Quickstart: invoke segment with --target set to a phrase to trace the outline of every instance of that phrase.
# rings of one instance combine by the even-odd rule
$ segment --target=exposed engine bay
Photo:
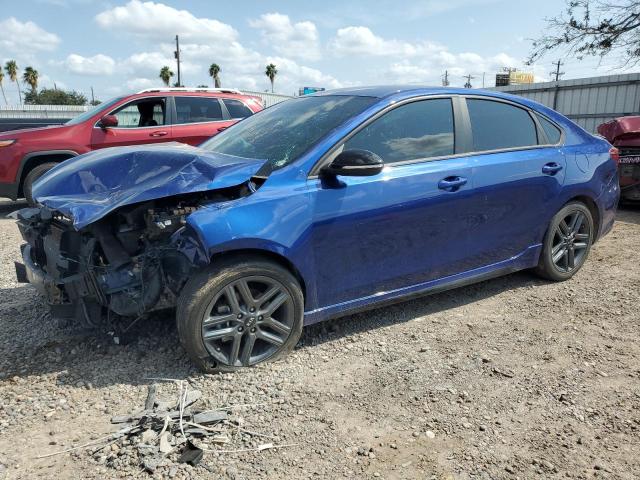
[[[241,185],[207,192],[192,193],[152,200],[119,208],[98,221],[78,230],[74,228],[72,219],[49,207],[27,208],[17,212],[18,227],[26,243],[22,248],[26,265],[15,263],[19,281],[34,283],[46,297],[55,317],[72,318],[93,326],[106,318],[123,317],[138,318],[149,312],[175,306],[177,297],[193,270],[209,260],[202,256],[196,260],[192,254],[194,239],[186,220],[189,215],[205,205],[233,200],[251,194],[262,181],[254,177]],[[32,278],[38,274],[43,278]]]

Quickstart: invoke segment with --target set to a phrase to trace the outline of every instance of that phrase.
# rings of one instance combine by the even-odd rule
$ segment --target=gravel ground
[[[0,478],[118,478],[134,476],[160,478],[420,478],[638,478],[640,467],[640,247],[640,210],[621,210],[614,231],[595,246],[585,267],[573,280],[560,284],[547,283],[525,272],[444,293],[306,328],[297,350],[285,360],[236,374],[202,375],[193,369],[178,343],[172,319],[157,317],[138,326],[130,343],[122,345],[57,324],[47,313],[33,288],[15,283],[12,261],[18,259],[19,234],[12,220],[0,221]],[[133,412],[143,406],[150,377],[183,379],[204,394],[203,407],[231,406],[232,419],[244,429],[270,435],[272,439],[237,433],[224,449],[255,448],[266,441],[288,447],[257,452],[208,453],[197,467],[168,462],[150,474],[143,469],[133,447],[123,440],[95,453],[96,447],[39,459],[35,457],[76,446],[113,432],[110,416]],[[177,396],[177,385],[167,382],[159,385],[160,394]],[[0,203],[0,215],[13,210],[17,204]]]

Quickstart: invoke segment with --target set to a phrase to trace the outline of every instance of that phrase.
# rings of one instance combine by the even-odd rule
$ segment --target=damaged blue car
[[[615,149],[556,112],[529,100],[500,93],[410,86],[355,88],[322,93],[287,101],[250,116],[198,147],[175,144],[115,148],[91,152],[59,164],[34,184],[33,195],[40,206],[17,211],[18,226],[26,243],[22,247],[23,263],[16,263],[18,280],[34,284],[45,297],[54,315],[96,325],[108,318],[138,319],[160,309],[175,309],[180,341],[194,362],[204,371],[227,371],[277,358],[294,348],[304,325],[426,293],[432,293],[528,268],[553,281],[569,280],[584,265],[592,244],[612,229],[619,195]]]

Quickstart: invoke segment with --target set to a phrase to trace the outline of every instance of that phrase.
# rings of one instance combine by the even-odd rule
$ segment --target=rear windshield
[[[349,96],[328,96],[306,97],[284,101],[247,118],[201,145],[202,148],[219,153],[247,158],[264,159],[269,161],[272,170],[281,168],[293,162],[332,130],[363,111],[377,100],[375,97]]]

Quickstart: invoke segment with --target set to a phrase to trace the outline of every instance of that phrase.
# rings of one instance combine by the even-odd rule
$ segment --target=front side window
[[[473,140],[473,150],[477,152],[530,146],[534,146],[538,144],[536,128],[533,119],[526,110],[506,103],[491,100],[471,99],[466,100],[470,118]]]
[[[222,108],[217,98],[197,97],[175,97],[177,119],[176,123],[181,124],[218,121],[223,120]]]
[[[401,106],[383,115],[361,130],[345,143],[344,150],[361,149],[371,151],[380,156],[386,164],[449,155],[454,155],[454,119],[451,99],[446,98],[412,102]]]
[[[223,101],[229,113],[231,118],[236,119],[241,118],[245,118],[252,115],[253,113],[244,103],[238,100],[234,99],[224,99]]]
[[[240,157],[266,160],[274,171],[295,161],[331,131],[363,111],[379,99],[373,97],[338,95],[321,95],[304,97],[284,101],[257,113],[236,124],[199,146],[214,152]]]
[[[154,127],[166,124],[166,103],[164,98],[152,98],[150,99],[136,100],[121,107],[111,114],[116,116],[118,120],[118,128],[127,128]]]
[[[66,125],[76,125],[81,123],[89,119],[98,113],[103,110],[106,115],[109,108],[110,108],[115,104],[123,99],[125,97],[116,97],[110,100],[99,104],[89,109],[85,112],[73,118],[66,122]]]

